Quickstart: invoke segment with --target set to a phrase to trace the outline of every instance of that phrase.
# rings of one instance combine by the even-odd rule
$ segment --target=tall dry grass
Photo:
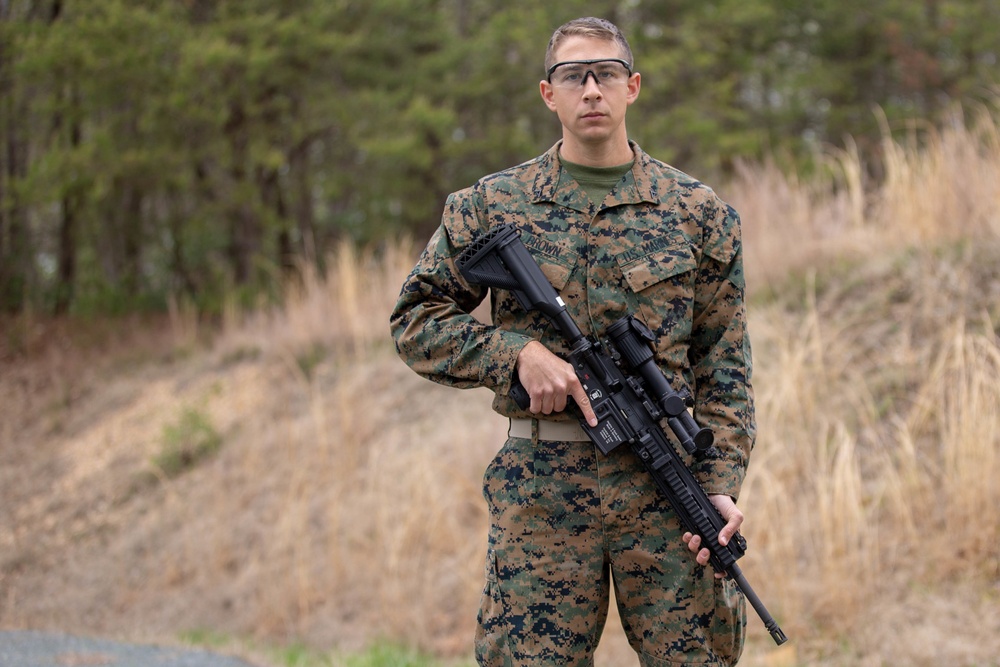
[[[771,170],[747,172],[734,189],[733,201],[744,216],[750,281],[770,289],[773,298],[756,302],[749,315],[755,350],[759,437],[744,493],[753,548],[747,562],[777,603],[790,633],[826,647],[812,657],[831,651],[843,664],[995,664],[996,641],[960,649],[941,638],[961,634],[959,618],[980,629],[1000,605],[997,503],[1000,499],[997,450],[1000,440],[1000,271],[1000,135],[994,118],[982,113],[967,127],[956,114],[950,125],[882,144],[886,178],[877,188],[864,183],[859,155],[850,150],[830,155],[832,180],[800,184]],[[945,603],[960,599],[958,610]]]
[[[1000,500],[1000,349],[996,330],[1000,308],[1000,130],[985,112],[966,124],[957,114],[947,126],[883,143],[884,182],[867,183],[857,150],[830,151],[824,176],[805,182],[766,166],[748,166],[724,193],[743,215],[752,303],[750,317],[754,345],[759,437],[741,500],[747,515],[747,573],[795,643],[790,653],[771,654],[761,625],[752,617],[748,662],[762,664],[936,664],[995,660],[1000,632],[973,645],[939,640],[1000,611],[997,504]],[[284,310],[233,327],[224,344],[232,348],[250,345],[282,360],[308,404],[307,417],[281,435],[294,462],[287,477],[276,549],[286,550],[292,585],[273,601],[295,632],[319,637],[316,623],[345,628],[364,638],[386,636],[449,654],[467,652],[479,592],[486,518],[477,480],[503,436],[503,423],[488,416],[489,396],[440,388],[417,378],[393,358],[387,338],[387,314],[418,249],[402,242],[372,254],[343,247],[326,278],[308,271],[290,291]],[[265,475],[274,462],[264,457],[246,460],[247,476]],[[601,654],[608,663],[632,664],[617,648]],[[303,361],[318,348],[323,352],[314,369]],[[338,642],[351,633],[332,632]]]
[[[490,418],[490,395],[481,391],[464,392],[459,399],[448,389],[423,382],[395,357],[388,333],[388,314],[420,249],[406,238],[367,251],[345,244],[329,262],[326,276],[307,266],[288,289],[282,309],[248,314],[232,313],[217,351],[223,359],[255,358],[276,368],[253,392],[268,391],[281,410],[249,416],[258,443],[236,463],[243,470],[230,473],[244,479],[267,479],[272,487],[266,495],[276,518],[258,556],[262,569],[281,578],[261,588],[267,602],[245,616],[252,630],[267,636],[349,647],[383,637],[415,644],[424,650],[455,655],[467,648],[468,615],[456,612],[476,603],[487,520],[476,481],[506,427],[499,417]],[[239,498],[215,497],[221,515],[236,515],[241,511]],[[191,559],[199,562],[216,560],[202,550]]]
[[[830,148],[817,157],[818,173],[810,179],[783,173],[771,164],[740,164],[737,178],[724,191],[743,217],[748,279],[753,291],[782,285],[788,276],[838,260],[878,257],[910,246],[927,246],[961,238],[996,238],[1000,233],[996,204],[1000,195],[1000,128],[996,121],[998,109],[983,108],[973,112],[954,111],[947,125],[936,127],[913,123],[903,128],[890,128],[883,120],[884,136],[879,154],[862,156],[850,139],[844,148]],[[864,162],[876,160],[883,175],[879,183],[872,183]]]

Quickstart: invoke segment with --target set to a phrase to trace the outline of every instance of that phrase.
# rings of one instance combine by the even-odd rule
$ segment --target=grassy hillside
[[[215,633],[273,643],[300,642],[320,650],[354,648],[389,639],[450,659],[468,657],[480,590],[487,519],[479,485],[483,469],[503,440],[505,423],[489,411],[489,392],[449,390],[420,379],[397,360],[387,337],[387,313],[418,249],[401,242],[375,257],[343,250],[326,280],[307,273],[278,312],[228,313],[220,333],[208,334],[181,303],[166,321],[60,325],[24,319],[3,322],[0,380],[0,627],[40,627],[154,640]],[[851,150],[829,155],[824,177],[797,182],[766,166],[747,166],[737,181],[720,189],[744,217],[760,436],[741,498],[750,548],[743,569],[793,642],[777,652],[753,614],[745,665],[990,665],[1000,656],[1000,453],[1000,130],[990,119],[957,120],[926,137],[923,149],[886,141],[883,185],[870,185]],[[599,654],[603,665],[634,664],[613,620]]]

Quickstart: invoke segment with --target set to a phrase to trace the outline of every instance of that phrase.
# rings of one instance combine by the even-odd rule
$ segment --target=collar
[[[535,162],[537,171],[533,186],[533,203],[549,202],[584,211],[589,210],[589,201],[574,180],[563,170],[559,155],[562,142],[561,139]],[[629,180],[624,186],[615,186],[615,204],[636,204],[646,202],[656,205],[660,203],[659,189],[651,174],[654,172],[653,161],[636,143],[630,140],[629,144],[633,152],[635,161],[631,170],[625,177]]]

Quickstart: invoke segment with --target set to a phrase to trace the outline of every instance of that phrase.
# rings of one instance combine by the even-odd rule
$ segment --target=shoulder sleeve
[[[755,422],[752,383],[752,358],[747,326],[740,219],[735,210],[715,197],[704,209],[703,246],[697,276],[692,337],[688,358],[695,375],[696,397],[696,415],[700,423],[712,428],[722,458],[699,463],[698,474],[708,493],[725,494],[737,499],[755,439]]]
[[[531,338],[482,323],[470,314],[485,298],[486,288],[468,284],[457,269],[455,261],[467,245],[487,227],[482,218],[482,197],[474,187],[451,195],[447,200],[441,222],[403,286],[390,318],[390,328],[399,356],[417,373],[433,381],[462,388],[484,386],[504,394],[509,389],[518,353]]]

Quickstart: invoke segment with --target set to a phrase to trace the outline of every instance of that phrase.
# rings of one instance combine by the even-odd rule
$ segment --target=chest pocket
[[[655,251],[638,259],[630,258],[626,261],[619,258],[619,266],[627,282],[634,292],[641,292],[658,283],[696,269],[697,265],[689,244],[682,240],[674,243],[669,247]]]
[[[529,232],[522,235],[522,241],[552,286],[561,293],[567,284],[572,273],[579,259],[579,255],[574,250],[568,241],[551,240],[540,237],[536,232]]]
[[[696,277],[697,262],[689,244],[683,240],[678,240],[667,247],[659,249],[637,259],[631,254],[619,258],[619,267],[645,320],[658,336],[681,336],[689,333],[694,294],[694,284]]]
[[[561,293],[566,285],[573,270],[573,266],[568,266],[564,263],[546,262],[538,262],[542,272],[556,291]]]

